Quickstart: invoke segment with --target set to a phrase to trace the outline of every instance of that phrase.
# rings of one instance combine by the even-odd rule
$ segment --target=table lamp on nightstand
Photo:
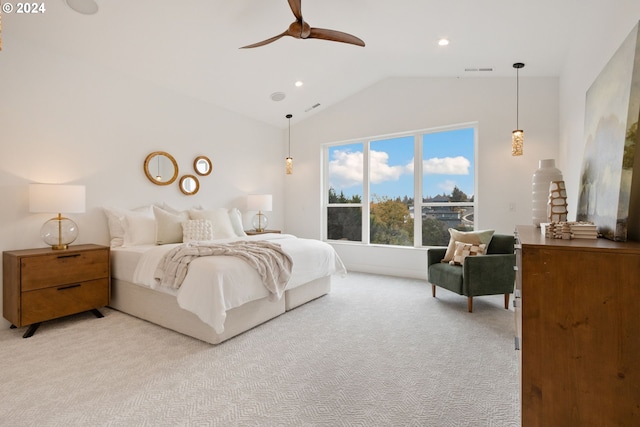
[[[69,245],[77,238],[79,232],[78,227],[71,219],[62,216],[62,213],[81,213],[85,212],[85,186],[79,185],[35,184],[29,184],[29,210],[33,213],[58,213],[56,217],[50,219],[42,226],[40,235],[44,242],[51,246],[56,250],[67,249]]]
[[[266,211],[272,211],[272,194],[259,194],[257,195],[248,195],[247,200],[247,210],[259,211],[258,212],[253,219],[252,224],[257,232],[262,232],[266,229],[268,222],[268,218],[261,212]]]

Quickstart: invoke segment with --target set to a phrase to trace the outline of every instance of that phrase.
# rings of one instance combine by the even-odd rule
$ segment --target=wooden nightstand
[[[71,246],[66,250],[54,250],[47,248],[29,249],[3,252],[3,316],[12,323],[12,328],[31,325],[22,337],[27,338],[33,335],[41,322],[90,310],[98,317],[103,317],[97,308],[108,305],[110,297],[110,247],[89,244]]]
[[[255,230],[245,230],[245,233],[248,235],[257,235],[269,233],[281,233],[281,230],[272,230],[266,229],[262,231],[258,231],[254,229]]]

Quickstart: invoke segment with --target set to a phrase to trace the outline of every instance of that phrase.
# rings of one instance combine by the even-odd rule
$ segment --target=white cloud
[[[340,150],[335,150],[332,158],[329,163],[329,167],[330,185],[337,189],[346,188],[362,184],[363,170],[363,152],[352,152]]]
[[[335,188],[347,188],[353,186],[362,184],[363,168],[363,153],[339,150],[335,150],[332,158],[329,163],[329,172],[331,179],[331,185]],[[369,153],[370,159],[370,177],[371,183],[376,184],[388,181],[397,180],[404,174],[409,174],[413,172],[412,162],[407,165],[389,165],[389,156],[387,152],[371,150]]]
[[[428,159],[423,161],[423,174],[439,174],[462,175],[468,175],[469,173],[470,161],[466,158],[462,156],[455,157],[435,158]]]
[[[339,189],[362,185],[363,167],[363,153],[359,151],[334,150],[329,165],[330,185],[334,188]],[[413,174],[413,160],[405,165],[389,165],[389,156],[387,152],[371,150],[369,154],[371,167],[370,168],[371,183],[376,184],[388,181],[397,181],[403,174]],[[470,161],[461,155],[457,157],[433,158],[423,161],[423,174],[469,175]],[[456,184],[452,181],[446,181],[439,186],[444,190],[451,191]]]
[[[405,166],[400,165],[392,166],[388,165],[389,156],[386,152],[370,150],[370,179],[371,183],[376,184],[391,180],[396,181],[401,177],[399,176],[412,172]]]

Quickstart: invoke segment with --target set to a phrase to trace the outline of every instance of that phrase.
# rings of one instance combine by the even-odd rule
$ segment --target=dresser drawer
[[[109,301],[109,282],[107,278],[64,285],[23,292],[22,297],[22,326],[81,312],[108,305]]]
[[[74,252],[69,250],[59,254],[54,253],[46,256],[25,257],[21,259],[21,291],[26,291],[57,286],[90,280],[109,277],[109,249],[82,251]]]

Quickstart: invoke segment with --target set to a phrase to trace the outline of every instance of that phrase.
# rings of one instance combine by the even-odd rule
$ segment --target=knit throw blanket
[[[176,289],[180,287],[187,273],[189,265],[194,259],[204,256],[235,256],[243,259],[258,272],[262,279],[264,285],[271,293],[280,298],[290,278],[292,269],[292,258],[283,251],[280,245],[266,241],[237,241],[228,243],[196,242],[191,242],[180,245],[173,249],[163,256],[155,271],[154,277],[160,285]]]

